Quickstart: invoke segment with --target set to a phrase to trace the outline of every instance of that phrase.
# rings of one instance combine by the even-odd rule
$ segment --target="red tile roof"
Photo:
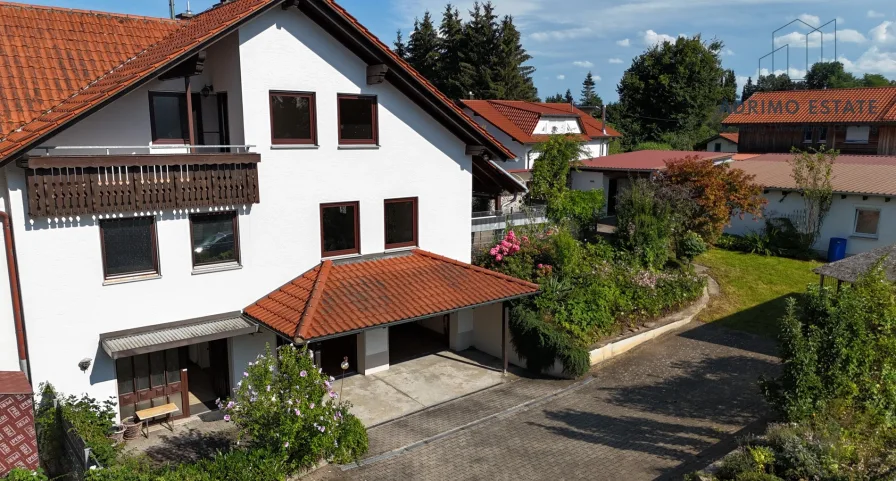
[[[308,340],[406,320],[437,315],[464,308],[537,293],[538,285],[418,249],[395,255],[363,260],[325,261],[245,309],[246,314],[284,335],[295,339]]]
[[[579,116],[583,129],[582,141],[602,138],[621,137],[621,134],[610,126],[606,127],[607,133],[603,134],[601,122],[585,112],[567,103],[544,103],[521,101],[491,100],[461,100],[462,104],[506,134],[518,142],[525,144],[537,143],[546,140],[549,136],[533,134],[539,120],[545,116]]]
[[[18,371],[0,371],[0,394],[32,394],[33,390],[24,372]]]
[[[719,134],[719,137],[723,138],[732,142],[736,144],[738,143],[739,139],[739,133],[724,132]]]
[[[0,158],[5,158],[42,136],[50,133],[66,123],[71,122],[131,87],[153,78],[186,56],[201,48],[206,42],[236,26],[242,21],[280,3],[280,0],[235,0],[204,12],[189,21],[178,24],[178,28],[157,42],[146,46],[143,50],[85,86],[71,93],[69,97],[0,140]],[[97,26],[88,26],[88,30]],[[86,49],[91,44],[88,40]]]
[[[12,3],[0,2],[0,79],[0,137],[33,120],[91,82],[168,35],[178,28],[178,21],[165,19]]]
[[[138,50],[126,58],[114,58],[103,50],[94,46],[95,38],[103,35],[109,26],[102,24],[87,24],[85,30],[92,31],[92,35],[75,36],[63,49],[80,48],[84,50],[98,50],[97,56],[108,56],[108,64],[100,70],[101,74],[83,73],[83,79],[60,88],[62,100],[51,96],[44,100],[42,89],[23,84],[20,90],[30,90],[42,102],[30,115],[19,118],[10,124],[22,126],[14,131],[0,130],[0,160],[5,160],[33,142],[101,106],[118,94],[124,93],[161,73],[217,37],[267,9],[280,4],[284,0],[234,0],[201,13],[189,21],[174,23],[167,35],[158,31],[158,38],[147,33],[147,39],[141,50],[136,42],[123,42]],[[513,153],[468,116],[462,110],[396,54],[333,0],[321,0],[329,7],[375,44],[378,48],[410,73],[426,89],[470,127],[484,137],[495,154],[514,159]],[[27,64],[32,56],[22,45],[24,36],[12,36],[11,43],[19,48],[11,55],[10,65]],[[0,63],[0,82],[11,82],[2,77],[12,77],[11,83],[17,82],[6,64]],[[480,162],[482,168],[490,171],[493,176],[507,176],[499,167]],[[8,15],[19,17],[28,9],[13,8]],[[65,28],[77,31],[79,22],[69,20]],[[168,25],[169,21],[143,19],[148,23]],[[506,181],[504,186],[514,190],[520,190],[510,181]],[[126,16],[96,13],[122,18],[137,18]],[[2,88],[0,97],[5,97],[6,88]],[[56,67],[48,64],[47,69],[55,71]],[[110,38],[109,43],[119,42]],[[33,20],[22,20],[27,23]]]
[[[896,87],[877,87],[875,88],[861,88],[760,92],[753,94],[741,108],[727,116],[722,123],[728,125],[751,124],[788,123],[863,123],[896,122]],[[776,111],[779,102],[781,106],[780,112],[769,112],[769,105],[774,106]],[[873,109],[869,109],[869,101],[874,101]]]
[[[609,170],[652,171],[664,169],[668,160],[681,159],[687,157],[697,157],[701,159],[709,159],[721,161],[731,159],[734,153],[721,153],[701,151],[674,151],[652,150],[637,151],[617,154],[583,160],[579,169],[584,170]]]
[[[896,156],[839,155],[835,161],[832,174],[832,187],[835,192],[847,194],[881,195],[890,196],[896,194]],[[793,154],[764,154],[733,163],[733,167],[755,176],[755,182],[767,188],[797,189],[792,177],[792,168],[787,162],[793,158]]]

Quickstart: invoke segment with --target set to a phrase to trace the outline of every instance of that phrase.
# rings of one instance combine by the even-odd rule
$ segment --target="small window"
[[[714,144],[714,151],[717,152],[721,152],[722,150],[722,144],[719,142],[718,142]]]
[[[377,102],[376,97],[368,96],[339,95],[338,100],[339,132],[339,144],[377,144],[378,139],[377,110]]]
[[[404,199],[393,199],[385,201],[384,217],[385,219],[385,248],[388,249],[415,246],[417,245],[417,198],[406,198]]]
[[[870,130],[870,126],[848,126],[846,132],[846,136],[845,143],[868,143],[869,139]]]
[[[803,132],[803,143],[812,143],[813,141],[813,128],[811,127],[804,127]]]
[[[153,143],[188,143],[189,139],[186,99],[185,93],[165,92],[149,92],[150,104],[150,115],[152,139]]]
[[[827,142],[826,141],[828,131],[828,127],[821,127],[820,129],[819,127],[819,132],[818,143],[822,144]]]
[[[360,253],[359,214],[359,202],[347,202],[343,203],[321,204],[321,234],[322,256],[327,257]]]
[[[317,144],[315,98],[313,93],[270,92],[272,144]]]
[[[193,263],[194,267],[230,263],[239,263],[238,218],[236,212],[228,212],[224,213],[200,214],[190,215]]]
[[[880,210],[871,208],[857,208],[855,216],[854,234],[859,236],[874,237],[878,237],[878,226],[880,218]]]
[[[155,227],[155,221],[153,217],[136,217],[132,218],[101,220],[100,227],[105,275],[106,279],[113,278],[158,273],[158,262]]]

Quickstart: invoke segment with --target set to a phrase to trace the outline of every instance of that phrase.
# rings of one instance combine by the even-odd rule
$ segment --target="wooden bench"
[[[141,431],[145,430],[144,435],[148,438],[149,431],[148,426],[149,420],[161,416],[166,416],[165,420],[168,424],[168,429],[173,432],[173,427],[170,421],[171,415],[180,409],[173,403],[169,403],[167,404],[158,406],[138,411],[135,412],[135,416],[138,421],[142,423]]]

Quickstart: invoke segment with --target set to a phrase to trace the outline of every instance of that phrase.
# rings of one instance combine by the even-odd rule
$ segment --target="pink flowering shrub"
[[[268,351],[249,364],[235,388],[232,399],[219,402],[225,421],[234,422],[239,428],[239,439],[248,438],[260,447],[281,453],[293,466],[308,467],[323,459],[336,459],[341,463],[361,456],[367,449],[366,431],[356,417],[349,413],[350,404],[340,401],[335,380],[322,373],[321,369],[314,365],[309,349],[288,345],[278,348],[275,355]]]
[[[489,254],[493,257],[496,262],[501,262],[504,258],[515,254],[521,250],[521,245],[528,244],[528,236],[517,237],[512,229],[498,244],[489,250]]]

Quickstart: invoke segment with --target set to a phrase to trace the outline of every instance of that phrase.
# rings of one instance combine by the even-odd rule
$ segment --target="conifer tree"
[[[521,35],[514,25],[512,16],[505,16],[501,22],[500,33],[500,47],[497,68],[497,79],[499,83],[498,92],[498,98],[508,100],[537,100],[537,91],[531,78],[536,68],[523,64],[532,58],[521,45]]]
[[[455,100],[466,98],[472,87],[473,67],[467,62],[468,54],[466,45],[465,28],[458,11],[450,2],[446,6],[439,29],[440,39],[440,58],[439,73],[437,79],[430,79],[450,98]]]
[[[488,99],[497,98],[499,89],[496,80],[497,75],[493,71],[494,66],[498,64],[499,38],[499,30],[493,4],[489,1],[482,5],[477,1],[470,12],[470,19],[465,28],[466,45],[470,64],[473,68],[471,90],[475,99]]]
[[[570,104],[574,103],[574,99],[573,97],[570,89],[567,89],[564,97],[563,100],[566,103],[570,103]]]
[[[422,21],[415,19],[414,30],[409,40],[407,48],[407,54],[409,63],[420,73],[429,80],[435,79],[439,70],[439,59],[440,55],[439,46],[440,41],[432,20],[430,13],[426,10]]]
[[[407,60],[407,46],[403,39],[402,31],[399,28],[397,31],[396,39],[393,44],[393,51],[401,58]]]
[[[595,90],[595,82],[591,71],[589,71],[584,80],[579,101],[579,105],[586,106],[599,106],[603,104],[602,100]]]

